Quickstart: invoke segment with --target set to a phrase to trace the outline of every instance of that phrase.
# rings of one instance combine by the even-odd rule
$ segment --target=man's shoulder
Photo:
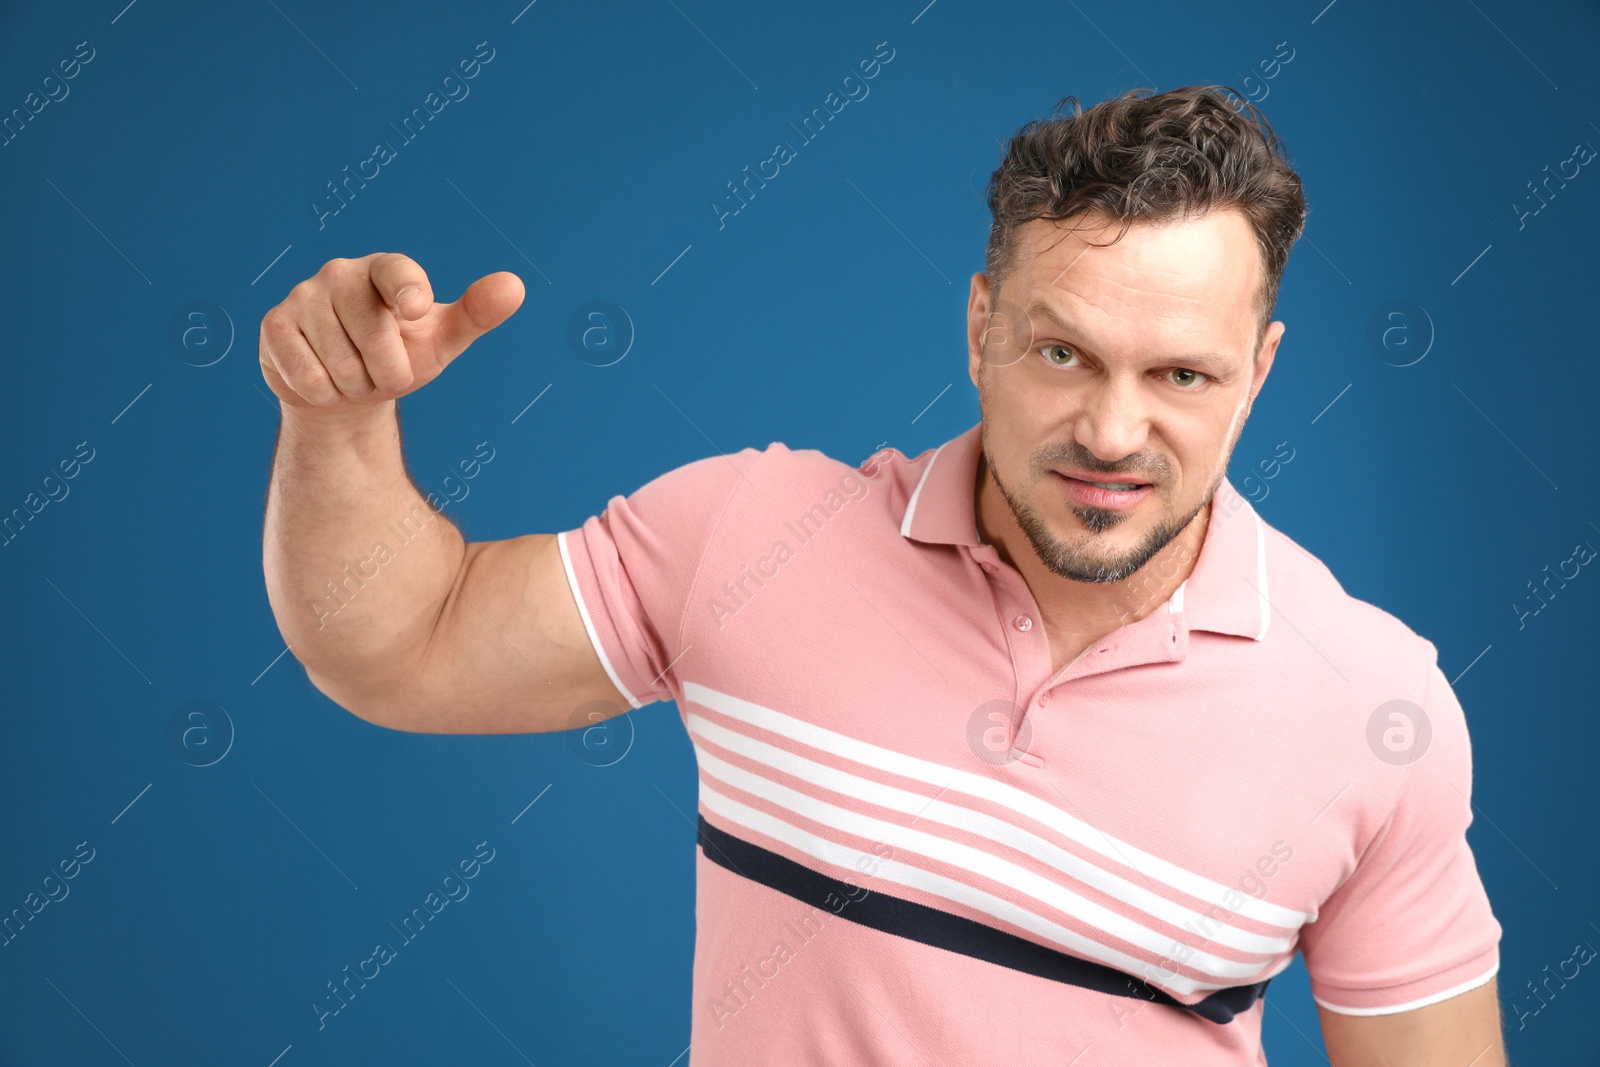
[[[713,452],[666,468],[642,486],[640,490],[661,490],[661,494],[692,492],[702,497],[719,496],[725,499],[742,491],[776,489],[806,475],[843,472],[848,466],[818,450],[810,448],[793,448],[780,441],[771,441],[764,447],[751,445],[729,452]]]
[[[781,441],[771,441],[764,447],[748,446],[731,452],[710,454],[667,468],[628,497],[631,506],[664,524],[680,524],[709,536],[718,516],[734,525],[776,515],[790,517],[821,507],[832,513],[848,502],[856,513],[869,508],[854,502],[872,498],[870,509],[893,518],[896,525],[937,450],[931,447],[911,458],[892,447],[880,447],[855,465],[812,447],[793,447]]]
[[[1262,520],[1267,542],[1267,557],[1277,563],[1269,570],[1276,590],[1268,599],[1279,606],[1286,621],[1302,630],[1308,642],[1339,665],[1347,664],[1371,678],[1375,672],[1393,685],[1416,685],[1437,659],[1437,647],[1390,611],[1350,593],[1322,560],[1280,529]]]
[[[901,507],[920,479],[936,449],[930,448],[912,457],[891,446],[881,446],[858,462],[850,462],[813,447],[795,446],[773,440],[763,448],[749,447],[731,455],[739,461],[737,473],[730,468],[722,474],[745,507],[810,505],[815,499],[836,491],[852,501],[873,494],[891,508],[897,500]],[[714,462],[718,456],[695,461],[696,466]]]
[[[938,446],[928,447],[913,455],[907,455],[897,448],[882,442],[861,461],[853,463],[812,447],[792,447],[782,442],[773,441],[763,449],[748,448],[743,451],[761,455],[764,462],[782,465],[794,471],[815,470],[827,473],[841,473],[852,471],[870,477],[878,477],[887,474],[918,477],[938,450]]]

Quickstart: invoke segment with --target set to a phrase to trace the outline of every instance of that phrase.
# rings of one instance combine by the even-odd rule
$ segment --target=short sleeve
[[[1328,1010],[1357,1015],[1387,1014],[1420,1008],[1485,984],[1498,970],[1501,927],[1493,914],[1465,834],[1474,814],[1470,803],[1472,760],[1464,713],[1436,661],[1436,648],[1426,641],[1430,665],[1415,701],[1426,715],[1427,733],[1418,722],[1413,737],[1415,744],[1427,737],[1427,747],[1406,765],[1392,813],[1344,883],[1326,900],[1315,921],[1301,928],[1301,944],[1315,1000]]]
[[[725,509],[747,466],[764,453],[748,447],[737,454],[710,456],[667,471],[627,496],[612,496],[603,512],[587,519],[580,527],[558,533],[557,539],[565,572],[588,637],[611,681],[634,708],[673,697],[671,669],[683,651],[678,646],[693,581]]]

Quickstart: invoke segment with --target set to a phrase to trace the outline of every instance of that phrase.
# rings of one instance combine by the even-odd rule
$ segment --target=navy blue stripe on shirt
[[[916,902],[860,887],[823,874],[712,825],[701,815],[698,820],[698,839],[706,858],[741,876],[868,927],[1035,976],[1113,995],[1151,1002],[1189,1011],[1214,1023],[1226,1023],[1252,1007],[1272,979],[1216,991],[1193,1005],[1184,1004],[1142,979],[1112,967],[1076,957],[976,921]]]

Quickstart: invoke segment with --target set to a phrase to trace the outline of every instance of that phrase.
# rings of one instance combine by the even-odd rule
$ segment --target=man
[[[1265,985],[1302,951],[1334,1065],[1504,1065],[1495,984],[1500,934],[1467,844],[1471,763],[1465,721],[1430,643],[1378,608],[1347,596],[1324,566],[1260,518],[1225,477],[1229,457],[1273,362],[1285,325],[1270,320],[1285,260],[1307,213],[1299,183],[1265,120],[1212,87],[1155,94],[1134,93],[1023,128],[991,180],[988,271],[972,276],[966,343],[982,421],[915,459],[888,448],[859,467],[777,443],[672,469],[573,530],[469,545],[424,502],[404,472],[394,405],[520,305],[522,284],[507,272],[478,279],[455,304],[438,304],[419,265],[397,253],[330,262],[263,319],[260,362],[284,413],[266,520],[264,562],[273,612],[316,686],[359,717],[394,729],[446,733],[560,730],[662,699],[677,701],[701,774],[691,1064],[1259,1064]],[[396,522],[407,531],[382,580],[337,587],[338,617],[329,619],[327,580]]]

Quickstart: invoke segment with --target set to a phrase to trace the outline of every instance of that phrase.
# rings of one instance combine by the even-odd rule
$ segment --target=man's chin
[[[1117,581],[1122,578],[1108,575],[1124,570],[1142,546],[1141,531],[1122,523],[1120,528],[1095,531],[1087,528],[1073,517],[1069,516],[1050,524],[1048,545],[1033,544],[1034,553],[1047,568],[1058,575],[1080,581],[1098,583]]]
[[[1131,568],[1125,557],[1087,557],[1075,553],[1070,559],[1061,559],[1053,562],[1040,557],[1046,568],[1059,577],[1087,584],[1107,585],[1122,581],[1136,573],[1138,568]]]
[[[1094,535],[1123,531],[1140,524],[1136,512],[1107,511],[1096,509],[1073,509],[1072,514],[1076,521],[1075,525],[1083,532]]]

